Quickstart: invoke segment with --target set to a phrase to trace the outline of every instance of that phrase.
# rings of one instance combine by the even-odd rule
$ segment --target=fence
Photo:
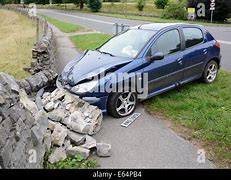
[[[44,37],[47,32],[48,28],[51,28],[48,25],[47,21],[37,16],[36,15],[36,11],[35,13],[29,8],[24,7],[19,5],[2,5],[4,6],[0,6],[1,10],[2,9],[12,10],[24,15],[28,16],[30,18],[34,21],[36,21],[36,42],[37,42],[43,37]]]

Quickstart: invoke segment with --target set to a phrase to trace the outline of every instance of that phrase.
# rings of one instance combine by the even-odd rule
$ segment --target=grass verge
[[[30,75],[29,73],[23,70],[23,68],[29,66],[31,62],[32,55],[31,51],[36,40],[36,23],[25,16],[15,12],[4,10],[0,10],[0,71],[13,75],[17,79],[22,79]]]
[[[67,33],[74,32],[81,32],[86,30],[87,29],[81,26],[65,22],[59,20],[55,18],[50,17],[42,15],[41,15],[44,19],[55,26],[63,32]]]
[[[104,16],[119,18],[134,20],[145,21],[157,23],[186,23],[195,24],[199,24],[207,26],[231,26],[231,24],[219,23],[213,23],[202,21],[191,21],[183,20],[169,19],[165,19],[157,17],[147,17],[143,16],[127,15],[116,14],[106,13],[98,12],[93,14]],[[88,11],[87,13],[89,13]]]
[[[181,20],[169,19],[165,19],[158,17],[150,17],[142,16],[142,14],[161,15],[162,11],[161,9],[157,9],[154,5],[155,4],[147,4],[144,9],[142,13],[137,10],[136,5],[135,3],[103,3],[101,10],[102,11],[109,12],[107,13],[100,12],[94,13],[90,12],[88,8],[84,8],[84,11],[79,11],[79,7],[71,3],[66,3],[68,4],[62,4],[56,5],[58,4],[53,4],[52,6],[48,5],[39,5],[38,8],[57,9],[68,10],[72,10],[77,11],[81,13],[93,14],[98,15],[112,17],[128,19],[132,20],[136,20],[154,22],[158,23],[159,22],[168,23],[166,22],[172,23],[176,22],[187,23],[198,24],[210,26],[231,26],[231,24],[219,23],[212,23],[204,21],[193,21]],[[117,12],[122,13],[136,13],[141,15],[132,15],[112,14]],[[228,22],[231,22],[231,19],[229,19]]]
[[[155,114],[160,114],[169,119],[175,124],[179,124],[191,130],[188,135],[195,139],[202,141],[204,145],[209,152],[211,158],[218,162],[218,167],[231,167],[231,109],[231,73],[221,70],[218,78],[215,83],[209,85],[203,84],[197,81],[186,85],[182,87],[181,92],[174,90],[152,98],[146,101],[145,104],[149,111],[153,112]],[[177,131],[179,129],[174,129]]]
[[[97,33],[94,33],[90,34],[76,35],[71,37],[71,40],[75,45],[78,49],[83,50],[90,49],[88,50],[93,50],[100,46],[101,45],[108,40],[111,36],[112,35]]]

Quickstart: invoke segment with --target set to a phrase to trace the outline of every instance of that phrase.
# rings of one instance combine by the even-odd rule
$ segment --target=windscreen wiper
[[[110,55],[110,56],[114,57],[114,55],[108,52],[100,51],[98,48],[97,51],[101,53]]]

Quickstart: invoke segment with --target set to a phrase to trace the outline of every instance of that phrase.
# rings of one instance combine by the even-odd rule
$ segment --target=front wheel
[[[137,97],[136,93],[132,92],[125,92],[123,93],[113,93],[109,95],[107,106],[107,110],[110,115],[116,118],[124,117],[129,115],[132,114],[136,107],[137,101]]]
[[[202,78],[201,78],[203,82],[208,83],[206,84],[212,83],[214,82],[217,76],[218,72],[218,65],[216,61],[213,60],[209,62],[206,66],[203,73]]]

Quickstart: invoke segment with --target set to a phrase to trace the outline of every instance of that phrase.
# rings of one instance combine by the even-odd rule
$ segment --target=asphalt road
[[[78,24],[95,30],[101,32],[105,33],[112,34],[113,30],[113,24],[116,23],[129,25],[133,26],[141,24],[150,23],[150,22],[141,21],[124,19],[108,17],[89,14],[73,12],[69,11],[55,10],[46,10],[42,9],[44,10],[38,10],[39,13],[53,17],[57,18],[61,20],[75,24]],[[230,57],[231,53],[231,27],[219,27],[209,26],[211,27],[206,27],[211,33],[215,38],[221,42],[222,66],[222,68],[226,69],[227,70],[231,70],[231,61]]]
[[[104,118],[100,132],[93,137],[99,142],[104,142],[112,144],[112,156],[107,158],[97,158],[101,168],[213,168],[215,167],[211,161],[205,159],[205,162],[198,162],[198,150],[201,149],[179,136],[165,125],[162,120],[148,114],[144,109],[142,104],[139,104],[135,112],[141,113],[141,116],[127,128],[123,127],[120,124],[127,118],[116,119],[104,114]],[[69,39],[65,33],[60,32],[57,28],[53,27],[54,33],[55,31],[57,50],[57,59],[58,71],[61,71],[65,64],[79,55],[79,53]]]

